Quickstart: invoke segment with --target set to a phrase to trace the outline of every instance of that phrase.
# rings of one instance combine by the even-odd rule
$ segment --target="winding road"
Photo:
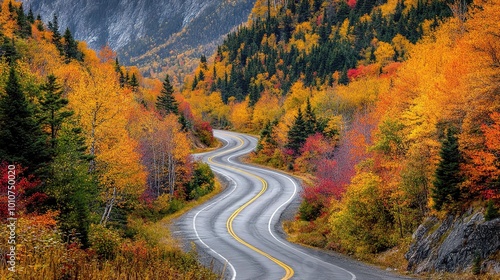
[[[212,169],[228,182],[228,187],[220,194],[210,201],[190,211],[176,221],[174,233],[186,243],[194,242],[195,246],[210,260],[203,261],[208,265],[215,260],[219,265],[219,270],[223,270],[227,279],[310,279],[314,280],[327,279],[408,279],[334,253],[327,253],[287,242],[281,231],[280,216],[292,202],[297,203],[299,198],[300,186],[297,180],[283,173],[243,163],[237,158],[254,150],[258,139],[249,135],[217,130],[213,134],[224,143],[223,147],[217,150],[198,155],[203,161],[208,162]]]

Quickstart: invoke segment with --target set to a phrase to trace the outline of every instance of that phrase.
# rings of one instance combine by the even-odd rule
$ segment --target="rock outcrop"
[[[485,221],[483,213],[471,210],[460,216],[449,215],[443,220],[433,217],[428,218],[416,231],[413,235],[413,242],[405,257],[409,260],[408,270],[418,274],[426,272],[462,272],[471,271],[474,265],[480,265],[483,272],[500,273],[500,218],[489,221]]]

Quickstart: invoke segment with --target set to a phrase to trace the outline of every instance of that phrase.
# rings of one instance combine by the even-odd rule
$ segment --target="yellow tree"
[[[239,103],[234,101],[234,97],[230,97],[230,111],[229,120],[234,128],[239,131],[249,131],[252,114],[251,108],[249,106],[249,98],[248,96],[244,101]]]
[[[101,219],[101,224],[106,224],[114,206],[119,205],[127,197],[133,196],[137,197],[143,192],[145,184],[145,172],[139,161],[140,157],[137,150],[139,144],[130,137],[126,128],[128,121],[128,114],[132,108],[133,99],[131,95],[121,91],[112,65],[96,63],[82,66],[78,80],[67,83],[74,86],[69,96],[70,104],[87,136],[87,143],[90,155],[94,156],[89,165],[89,172],[97,174],[101,188],[101,198],[105,206]]]

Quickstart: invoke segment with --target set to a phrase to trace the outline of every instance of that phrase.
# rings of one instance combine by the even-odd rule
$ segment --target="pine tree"
[[[298,12],[297,10],[298,16],[298,22],[301,23],[307,21],[310,15],[309,16],[310,11],[310,7],[309,0],[302,0],[299,7]]]
[[[28,14],[27,19],[32,25],[35,21],[35,19],[32,9],[30,7]]]
[[[59,225],[65,234],[69,235],[74,229],[78,233],[78,237],[84,247],[88,247],[88,232],[91,220],[91,213],[90,208],[97,192],[96,181],[88,171],[88,167],[90,156],[86,154],[85,138],[81,134],[82,130],[70,124],[65,124],[61,129],[58,144],[55,151],[55,157],[50,167],[51,172],[43,191],[51,198],[52,204],[48,206],[59,212],[60,220]]]
[[[308,136],[306,132],[306,124],[301,110],[299,107],[298,113],[296,117],[292,126],[288,132],[288,143],[286,144],[286,148],[291,150],[295,154],[293,155],[298,155],[300,151]]]
[[[32,33],[31,30],[31,24],[28,19],[24,12],[23,4],[21,3],[20,7],[16,9],[17,15],[17,23],[19,27],[19,29],[15,32],[22,38],[26,38],[30,37]]]
[[[7,38],[0,35],[0,38],[2,38],[2,43],[0,46],[0,57],[4,57],[8,63],[8,64],[12,66],[16,60],[20,57],[15,45],[14,38],[10,39]]]
[[[46,138],[42,132],[34,117],[33,111],[22,90],[13,66],[11,67],[8,80],[5,89],[6,94],[0,97],[0,158],[12,163],[19,163],[23,166],[29,168],[29,172],[33,173],[43,167],[48,160],[46,144]]]
[[[207,59],[205,55],[201,55],[200,62],[201,68],[205,70],[209,69],[207,67]]]
[[[44,31],[45,29],[45,28],[42,21],[40,14],[38,14],[36,20],[36,24],[37,22],[36,26],[39,31]]]
[[[139,85],[138,80],[135,74],[136,73],[132,73],[132,75],[130,79],[129,84],[134,92],[137,92]]]
[[[178,106],[177,102],[173,96],[174,90],[173,86],[171,85],[169,75],[167,75],[163,83],[163,87],[157,99],[156,106],[157,110],[164,116],[170,114],[178,114]]]
[[[64,46],[64,53],[66,58],[66,62],[69,63],[70,59],[77,59],[75,60],[83,61],[83,53],[81,53],[78,49],[78,45],[77,43],[74,39],[69,29],[67,28],[64,34],[65,43]]]
[[[308,99],[307,97],[307,102],[306,109],[304,117],[305,127],[305,131],[308,136],[315,134],[318,130],[317,123],[317,119],[313,109],[312,108],[309,97]]]
[[[68,100],[62,97],[62,93],[61,86],[57,84],[56,77],[53,75],[49,75],[47,78],[47,82],[43,85],[42,89],[44,92],[40,102],[41,109],[43,116],[42,121],[42,125],[46,126],[46,130],[48,130],[50,139],[51,152],[52,156],[54,154],[57,143],[57,139],[58,133],[64,121],[69,117],[73,115],[73,111],[65,110],[64,109],[68,103]]]
[[[460,192],[459,185],[462,181],[462,178],[460,174],[460,164],[462,160],[461,154],[459,149],[458,140],[452,129],[448,129],[446,137],[442,145],[440,153],[441,160],[436,170],[434,184],[432,191],[432,197],[434,201],[434,208],[437,210],[441,210],[444,205],[454,203],[458,201],[460,197]]]
[[[347,85],[349,82],[349,80],[347,72],[347,67],[344,66],[344,67],[339,78],[339,79],[338,83],[342,85]]]
[[[52,21],[48,23],[49,30],[52,31],[52,41],[53,43],[59,51],[62,56],[64,53],[64,49],[61,40],[61,34],[59,30],[58,18],[57,14],[54,14],[53,19]]]

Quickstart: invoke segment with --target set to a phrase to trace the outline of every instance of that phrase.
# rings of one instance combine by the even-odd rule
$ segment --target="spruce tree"
[[[16,60],[20,57],[15,45],[14,38],[10,39],[6,37],[0,35],[0,38],[2,38],[2,43],[0,46],[0,57],[4,57],[8,63],[8,64],[12,66]]]
[[[76,41],[74,39],[69,29],[67,28],[63,36],[65,40],[64,48],[64,52],[66,59],[67,64],[71,59],[75,59],[81,61],[83,61],[83,55],[78,49],[78,45]]]
[[[56,77],[53,75],[48,75],[46,83],[42,87],[44,94],[41,99],[40,105],[43,116],[42,123],[49,132],[51,151],[52,156],[54,154],[57,141],[58,133],[63,123],[69,117],[73,115],[73,111],[65,110],[64,107],[68,104],[68,100],[62,97],[63,92],[60,85],[57,84]]]
[[[62,56],[64,53],[64,48],[61,41],[61,34],[59,30],[58,18],[57,14],[54,14],[53,19],[52,21],[48,23],[49,30],[52,31],[52,41],[53,43],[59,51]]]
[[[313,109],[312,108],[309,97],[308,99],[307,97],[307,102],[306,109],[304,117],[305,127],[305,131],[308,136],[314,134],[319,131],[318,130],[317,123],[317,119]]]
[[[441,160],[437,167],[435,175],[434,186],[432,189],[432,197],[434,201],[434,208],[437,210],[441,210],[445,205],[457,202],[460,197],[460,192],[459,185],[463,180],[460,171],[460,164],[462,160],[461,154],[459,149],[458,140],[452,129],[448,129],[446,137],[442,145],[440,153]]]
[[[32,9],[30,7],[28,14],[27,19],[32,25],[35,21],[35,19]]]
[[[345,65],[344,67],[339,78],[339,79],[338,83],[342,85],[346,85],[349,84],[349,80],[347,71],[347,67]]]
[[[88,233],[91,220],[91,212],[90,208],[97,192],[97,181],[88,171],[88,165],[91,158],[86,152],[85,139],[81,134],[82,130],[68,122],[61,128],[57,146],[55,152],[55,157],[50,167],[51,173],[44,186],[44,192],[49,195],[51,204],[47,206],[53,209],[59,211],[60,220],[59,225],[63,232],[69,237],[74,229],[78,233],[78,237],[82,243],[83,247],[88,247]]]
[[[309,0],[302,0],[300,3],[300,5],[298,11],[297,10],[298,16],[298,22],[301,23],[307,21],[310,15],[309,16],[310,11],[310,7]]]
[[[32,35],[31,28],[31,24],[28,19],[24,12],[23,4],[21,3],[20,7],[16,9],[17,17],[17,23],[19,27],[19,29],[15,32],[22,38],[27,38],[31,36]]]
[[[45,28],[42,21],[40,14],[38,14],[36,20],[36,24],[37,22],[36,26],[39,31],[44,31],[45,29]]]
[[[33,111],[22,90],[13,66],[11,67],[8,80],[5,89],[6,94],[0,97],[0,158],[11,163],[19,163],[23,166],[28,168],[29,172],[33,173],[43,167],[48,160],[48,155],[46,145],[46,138],[40,127],[35,120]]]
[[[130,79],[129,84],[134,92],[137,92],[139,85],[138,79],[137,78],[135,74],[136,73],[133,73]]]
[[[163,87],[157,99],[156,106],[157,110],[161,113],[160,114],[164,116],[170,114],[178,114],[178,106],[177,102],[173,96],[174,90],[173,86],[171,85],[169,75],[167,75],[163,83]]]
[[[288,132],[287,139],[288,137],[288,143],[286,144],[286,148],[290,149],[294,155],[298,155],[300,151],[308,136],[306,130],[306,124],[301,110],[299,107],[298,113],[296,117],[292,126]]]

